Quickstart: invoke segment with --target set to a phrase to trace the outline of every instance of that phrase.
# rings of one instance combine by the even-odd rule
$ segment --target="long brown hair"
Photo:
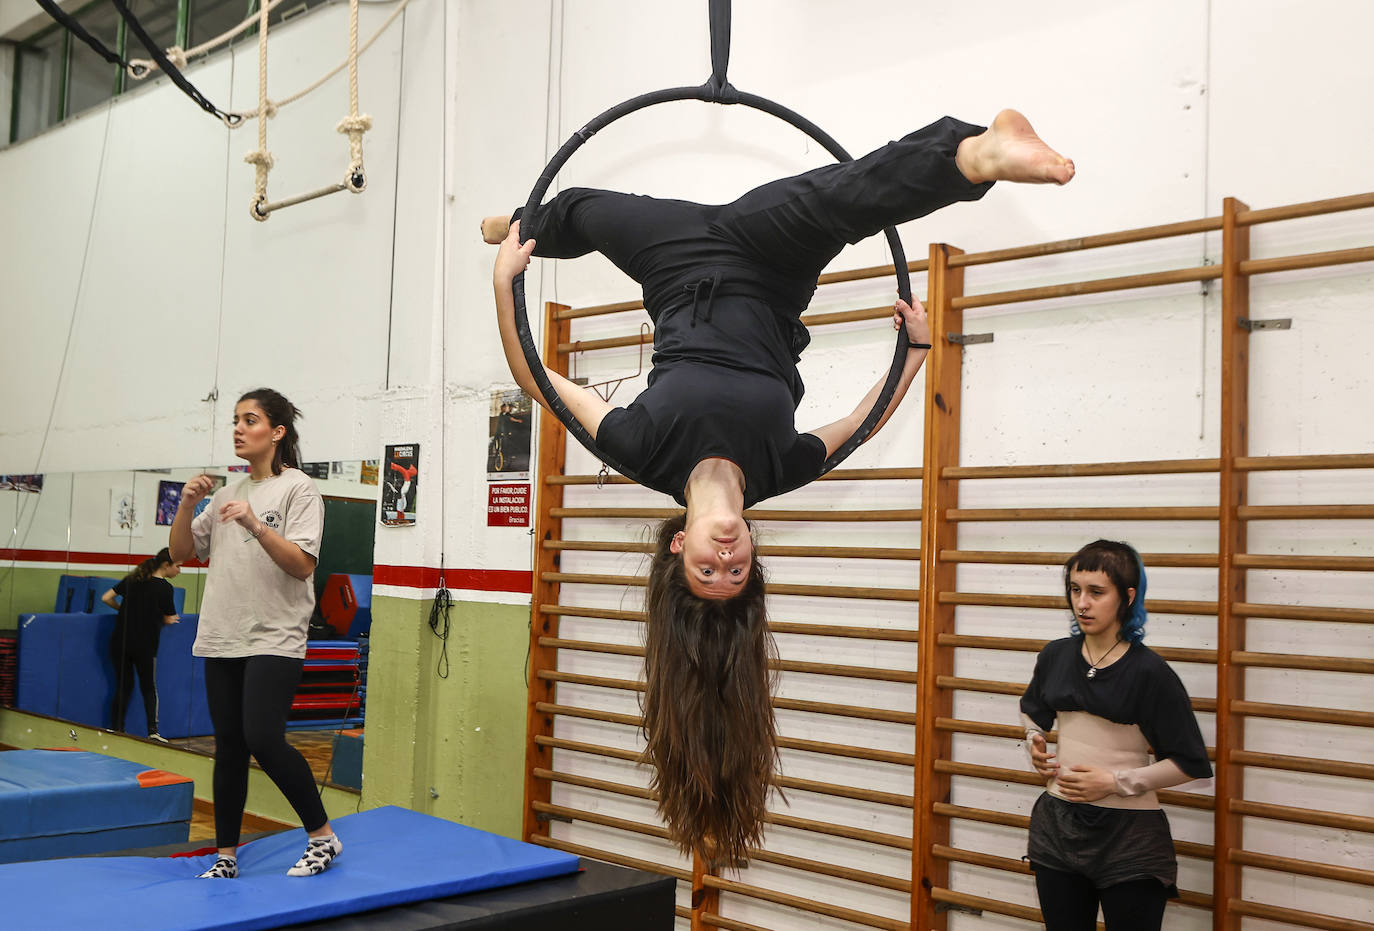
[[[286,429],[282,441],[274,445],[274,454],[271,466],[273,475],[279,475],[285,467],[301,468],[300,438],[295,425],[295,420],[303,416],[298,408],[277,391],[264,387],[245,392],[237,402],[252,401],[257,404],[273,427],[282,426]]]
[[[739,595],[727,600],[701,599],[690,592],[681,556],[669,550],[674,535],[685,528],[685,514],[668,520],[659,527],[646,588],[646,688],[643,701],[643,730],[648,743],[642,759],[654,767],[652,786],[659,795],[658,807],[674,840],[684,852],[699,851],[708,859],[726,865],[746,859],[748,848],[759,843],[777,764],[776,733],[771,701],[773,640],[768,628],[764,597],[765,581],[763,567],[754,555],[749,576]]]
[[[156,555],[141,562],[128,577],[132,582],[143,582],[149,580],[157,570],[173,562],[170,555],[169,549],[164,547]]]

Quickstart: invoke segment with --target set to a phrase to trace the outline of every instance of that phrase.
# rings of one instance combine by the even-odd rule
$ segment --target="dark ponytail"
[[[141,562],[129,576],[130,580],[136,582],[144,582],[150,579],[158,569],[173,562],[168,548],[163,548],[156,555]]]
[[[274,475],[280,474],[285,467],[301,468],[300,438],[295,426],[295,421],[304,415],[293,404],[277,391],[264,387],[247,392],[240,397],[239,402],[252,401],[259,406],[273,427],[282,426],[286,431],[283,439],[274,445],[274,454],[271,468]]]
[[[763,569],[755,556],[741,594],[726,600],[702,599],[690,592],[681,556],[669,550],[674,535],[685,527],[685,515],[667,520],[659,527],[646,587],[646,686],[643,703],[643,729],[648,743],[642,759],[655,767],[651,785],[659,795],[658,806],[673,839],[684,852],[699,851],[707,859],[726,866],[747,859],[749,847],[759,845],[777,765],[776,734],[771,698],[772,675],[769,664],[776,654],[765,611]]]

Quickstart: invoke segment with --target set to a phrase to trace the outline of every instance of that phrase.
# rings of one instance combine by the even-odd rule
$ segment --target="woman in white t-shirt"
[[[343,848],[330,826],[307,761],[284,739],[287,719],[303,669],[308,627],[315,600],[313,579],[323,528],[323,502],[311,479],[300,470],[299,438],[294,423],[300,412],[280,393],[263,387],[243,395],[236,405],[232,428],[235,453],[251,465],[249,476],[216,492],[207,507],[195,517],[196,504],[215,487],[211,477],[203,474],[186,483],[171,530],[170,551],[177,562],[195,556],[210,561],[193,655],[204,657],[207,698],[216,738],[213,785],[218,858],[203,878],[236,878],[236,852],[247,793],[250,754],[288,799],[309,835],[306,851],[287,875],[306,876],[324,872]]]

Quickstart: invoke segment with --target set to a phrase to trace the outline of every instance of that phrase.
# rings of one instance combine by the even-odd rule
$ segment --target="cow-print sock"
[[[289,876],[307,876],[316,875],[328,869],[336,857],[341,853],[342,843],[335,834],[310,838],[306,849],[302,856],[288,872]]]

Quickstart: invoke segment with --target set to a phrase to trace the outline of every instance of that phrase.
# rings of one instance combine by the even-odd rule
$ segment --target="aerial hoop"
[[[560,147],[539,177],[524,208],[520,232],[521,242],[537,237],[537,211],[554,178],[573,153],[599,131],[622,117],[657,104],[687,100],[749,107],[782,119],[817,142],[839,161],[853,160],[846,150],[814,123],[772,100],[736,90],[727,80],[730,34],[730,0],[709,0],[712,73],[704,85],[663,89],[631,98],[603,112],[577,131]],[[597,448],[589,432],[577,421],[550,382],[529,326],[523,271],[513,280],[515,323],[522,351],[534,380],[551,411],[575,438],[607,465],[637,482],[636,476]],[[905,327],[899,328],[893,358],[884,386],[873,407],[858,428],[823,464],[821,475],[831,471],[868,438],[890,404],[899,383],[910,344]],[[904,250],[896,230],[892,226],[884,229],[893,257],[899,297],[911,303],[910,281]]]

